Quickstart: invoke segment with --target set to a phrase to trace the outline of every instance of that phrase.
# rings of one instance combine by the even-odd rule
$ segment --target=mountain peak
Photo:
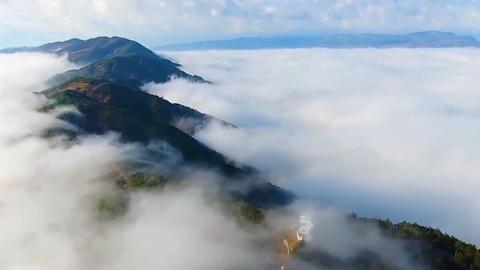
[[[130,55],[141,55],[145,57],[160,58],[157,54],[135,41],[120,37],[115,36],[111,37],[102,36],[84,40],[76,38],[58,42],[49,43],[36,47],[13,48],[2,50],[1,52],[9,53],[18,52],[41,52],[61,55],[63,54],[67,54],[69,61],[82,65],[90,64],[103,59],[117,56]]]
[[[208,82],[199,76],[188,74],[180,69],[180,65],[158,55],[138,42],[121,37],[115,36],[110,37],[104,36],[100,36],[84,40],[76,38],[74,38],[68,40],[50,43],[35,47],[12,48],[1,50],[0,53],[33,52],[38,52],[59,55],[66,55],[69,61],[81,65],[80,69],[68,71],[53,77],[50,81],[51,85],[61,83],[77,77],[83,77],[95,79],[106,79],[128,87],[137,88],[148,82],[160,83],[164,83],[173,78],[183,78],[195,82]]]

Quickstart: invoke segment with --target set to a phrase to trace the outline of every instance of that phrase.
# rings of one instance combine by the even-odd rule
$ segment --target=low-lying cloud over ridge
[[[233,52],[222,51],[170,53],[190,71],[199,74],[216,83],[212,85],[197,85],[177,80],[161,86],[147,85],[146,89],[170,100],[190,106],[240,126],[236,129],[214,126],[196,135],[200,140],[239,161],[249,163],[276,177],[279,184],[293,189],[301,195],[368,216],[412,221],[440,228],[465,240],[480,244],[480,239],[475,229],[480,226],[478,215],[480,204],[477,194],[480,187],[478,180],[480,155],[478,116],[480,112],[479,84],[480,51],[469,49],[426,50],[422,49],[348,50],[309,49],[297,50]]]
[[[47,129],[54,127],[73,128],[55,118],[54,114],[41,113],[36,110],[45,101],[43,97],[32,93],[45,87],[44,82],[51,76],[72,66],[63,58],[37,54],[0,55],[0,122],[3,126],[0,130],[0,228],[0,268],[5,270],[22,269],[42,269],[63,270],[86,269],[131,269],[137,267],[144,269],[211,269],[218,266],[224,269],[238,269],[238,265],[258,266],[268,258],[251,246],[251,237],[216,205],[208,201],[199,188],[187,188],[181,192],[173,192],[162,194],[132,194],[128,214],[121,219],[110,223],[98,220],[95,213],[98,199],[112,192],[112,184],[105,181],[111,177],[112,170],[130,158],[135,158],[135,145],[120,144],[116,135],[110,134],[103,136],[84,136],[72,144],[60,138],[47,139],[40,135]]]
[[[126,161],[138,158],[142,151],[138,145],[121,144],[116,134],[96,135],[84,135],[72,142],[60,137],[48,138],[41,136],[46,129],[54,127],[75,128],[55,118],[55,113],[41,113],[37,110],[46,100],[40,95],[32,93],[45,88],[44,82],[52,75],[72,67],[65,59],[39,54],[0,55],[0,124],[0,226],[0,268],[7,270],[30,269],[73,270],[93,269],[118,270],[137,268],[147,269],[278,269],[277,260],[278,252],[264,243],[276,240],[278,234],[296,222],[298,213],[304,212],[307,206],[292,206],[288,213],[270,213],[264,226],[242,226],[216,197],[215,186],[189,185],[168,189],[162,192],[132,192],[129,196],[129,206],[125,215],[113,220],[101,220],[96,214],[98,200],[112,193],[112,172]],[[315,224],[313,232],[314,239],[309,248],[318,248],[341,259],[348,259],[365,250],[370,250],[400,269],[421,269],[418,265],[410,261],[408,253],[400,242],[382,236],[375,227],[364,224],[353,224],[342,214],[333,209],[318,209],[314,207],[311,214]],[[201,182],[210,183],[215,176],[212,172],[195,172],[187,176]],[[303,269],[319,269],[297,259],[291,266],[299,266]],[[349,235],[344,238],[335,235]]]

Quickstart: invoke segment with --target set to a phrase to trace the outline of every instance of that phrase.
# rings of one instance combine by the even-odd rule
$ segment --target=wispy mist
[[[132,193],[128,211],[123,217],[111,222],[99,220],[96,214],[97,203],[101,197],[114,192],[110,175],[125,161],[140,156],[138,146],[119,143],[117,135],[111,134],[100,136],[82,136],[72,143],[60,137],[48,138],[41,135],[51,127],[74,128],[57,119],[54,114],[38,113],[39,106],[47,101],[41,96],[32,92],[44,89],[44,82],[52,75],[71,67],[64,58],[56,58],[44,55],[26,54],[22,55],[0,55],[0,121],[2,125],[0,132],[0,248],[0,268],[8,270],[19,269],[49,269],[56,270],[91,269],[130,269],[134,268],[151,269],[212,269],[216,267],[223,269],[239,269],[239,265],[261,265],[268,258],[252,246],[250,235],[240,229],[234,219],[224,213],[220,207],[208,200],[200,187],[162,193]]]
[[[55,118],[59,112],[44,113],[37,110],[48,101],[42,95],[33,93],[44,89],[46,80],[52,75],[72,67],[65,59],[37,54],[18,54],[14,55],[0,55],[0,121],[2,125],[0,133],[0,268],[8,270],[23,269],[79,270],[88,269],[122,270],[135,268],[152,269],[279,269],[279,248],[283,232],[298,222],[298,215],[308,210],[314,221],[313,240],[305,249],[306,255],[290,261],[292,268],[311,269],[320,267],[305,262],[310,251],[321,251],[340,260],[348,260],[365,251],[373,252],[396,267],[408,269],[417,268],[403,244],[383,236],[375,226],[354,224],[342,213],[334,209],[320,209],[300,203],[289,208],[269,212],[263,225],[248,225],[238,219],[224,203],[225,198],[214,184],[218,176],[213,172],[192,169],[183,174],[184,184],[172,186],[161,191],[133,191],[128,194],[128,207],[124,215],[111,219],[98,218],[98,200],[119,191],[114,188],[112,176],[126,163],[140,163],[153,169],[161,169],[169,165],[149,163],[141,158],[145,151],[161,151],[175,163],[179,162],[177,152],[161,142],[152,143],[145,148],[141,145],[120,143],[117,134],[95,135],[81,135],[73,141],[61,136],[45,137],[44,131],[56,127],[75,130],[72,126]],[[253,155],[250,148],[245,148],[247,154],[243,157],[228,149],[225,142],[222,147],[239,160],[251,162],[273,174],[283,174],[272,163],[270,168],[260,161],[262,157]],[[225,130],[212,128],[198,136],[206,141],[217,132],[231,136],[236,140],[248,134],[249,130]],[[262,127],[262,121],[253,121],[252,127]],[[325,269],[344,269],[340,267],[325,265]],[[186,83],[174,82],[168,87]],[[284,164],[289,164],[289,159],[285,158]],[[74,108],[64,108],[60,110],[74,110]]]
[[[478,215],[480,202],[477,198],[480,152],[478,141],[479,91],[480,80],[478,76],[480,52],[468,49],[426,50],[370,50],[296,50],[236,52],[223,51],[171,53],[189,71],[201,74],[215,85],[197,85],[178,80],[162,86],[147,85],[146,89],[170,100],[193,107],[239,126],[236,130],[215,125],[196,135],[198,139],[241,162],[249,163],[270,174],[278,183],[314,200],[363,215],[412,221],[441,228],[466,240],[479,243],[480,239],[474,228],[480,226]]]

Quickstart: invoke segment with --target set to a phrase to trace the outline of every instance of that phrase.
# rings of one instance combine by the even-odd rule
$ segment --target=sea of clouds
[[[211,202],[201,187],[189,186],[176,191],[161,193],[135,193],[130,195],[128,213],[113,221],[99,219],[96,211],[98,200],[114,192],[111,173],[125,162],[135,158],[140,150],[138,145],[121,144],[115,134],[84,136],[73,142],[60,137],[48,138],[42,136],[46,130],[55,127],[75,129],[56,118],[57,112],[43,114],[37,110],[46,102],[45,97],[33,93],[45,89],[45,81],[51,76],[74,66],[62,58],[39,54],[26,54],[0,55],[0,268],[7,270],[34,270],[38,269],[65,270],[100,269],[116,270],[129,269],[217,269],[262,268],[269,258],[250,241],[258,235],[244,232],[231,216],[225,214],[221,206]]]
[[[202,85],[176,80],[164,85],[145,85],[146,90],[174,102],[181,103],[235,124],[238,129],[215,125],[195,135],[199,140],[238,161],[253,165],[271,176],[280,185],[295,191],[299,195],[323,205],[332,205],[346,212],[354,212],[364,216],[387,218],[397,221],[405,220],[439,228],[464,240],[480,244],[477,229],[480,225],[480,200],[477,194],[480,187],[480,145],[478,141],[480,108],[480,94],[479,87],[480,51],[473,49],[358,49],[352,50],[301,49],[287,50],[180,52],[162,53],[182,63],[187,71],[201,75],[214,83]]]
[[[129,205],[125,214],[113,220],[99,219],[97,212],[98,201],[117,192],[112,184],[112,176],[123,164],[140,161],[144,148],[139,145],[120,143],[117,134],[93,135],[82,135],[73,141],[61,136],[51,138],[43,136],[50,128],[77,129],[55,117],[60,113],[75,108],[66,108],[48,113],[38,111],[48,102],[39,92],[47,87],[45,83],[52,75],[75,67],[64,58],[40,54],[24,54],[0,55],[0,192],[0,268],[8,270],[29,269],[73,270],[94,269],[119,270],[136,268],[147,269],[279,269],[278,247],[283,231],[298,223],[298,215],[308,212],[314,224],[313,237],[306,250],[314,252],[320,250],[341,260],[349,260],[365,250],[370,250],[399,269],[422,269],[419,265],[411,261],[403,243],[384,237],[376,227],[351,223],[342,212],[333,207],[321,207],[301,202],[284,211],[269,213],[264,226],[246,226],[225,209],[214,185],[215,173],[197,170],[186,176],[185,184],[162,192],[134,192],[129,195]],[[227,119],[242,125],[238,131],[247,132],[244,127],[260,127],[265,124],[260,118],[265,116],[243,108],[238,108],[243,114],[250,113],[253,118],[249,120],[222,115]],[[272,174],[282,175],[281,171],[272,170],[277,166],[263,166],[253,154],[251,162]],[[300,260],[292,260],[289,266],[305,269],[320,269]],[[227,132],[213,127],[198,136],[206,141],[210,132]],[[251,150],[245,148],[247,155],[242,158],[231,151],[226,152],[245,162]],[[242,139],[235,133],[227,134],[233,140]],[[186,84],[176,81],[166,87]],[[286,157],[283,164],[290,162]],[[157,163],[154,168],[163,167]],[[180,95],[185,93],[178,89]]]

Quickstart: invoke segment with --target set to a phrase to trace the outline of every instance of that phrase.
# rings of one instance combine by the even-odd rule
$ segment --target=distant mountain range
[[[190,43],[175,44],[160,46],[154,49],[161,50],[243,50],[266,49],[310,48],[343,48],[347,49],[354,48],[442,48],[465,47],[480,47],[480,42],[472,36],[459,35],[451,32],[425,31],[399,35],[391,34],[338,34],[315,36],[291,37],[251,37],[223,40],[202,41]]]

